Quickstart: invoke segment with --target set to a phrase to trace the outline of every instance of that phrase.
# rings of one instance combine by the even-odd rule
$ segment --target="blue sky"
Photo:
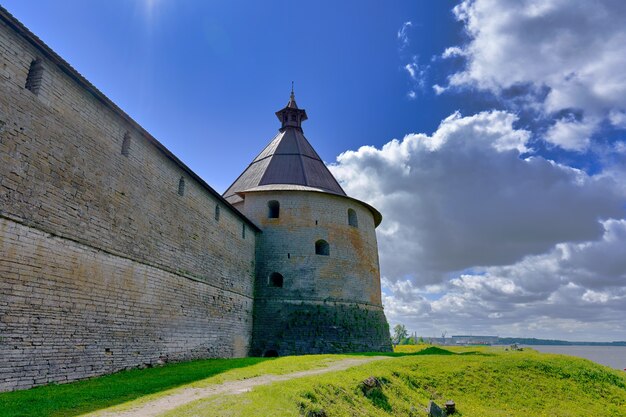
[[[418,130],[432,131],[442,118],[458,107],[454,100],[434,100],[430,91],[418,100],[409,100],[406,96],[411,84],[402,67],[411,56],[418,53],[429,59],[458,38],[460,33],[450,10],[450,2],[443,2],[435,9],[426,2],[400,1],[389,7],[378,1],[308,2],[273,1],[268,2],[221,1],[112,1],[40,1],[36,3],[20,1],[3,1],[4,6],[96,86],[219,191],[223,191],[275,133],[279,126],[273,112],[286,105],[293,80],[299,105],[307,109],[310,119],[305,126],[307,134],[324,160],[332,162],[339,153],[365,144],[380,145],[390,139]],[[413,40],[405,50],[399,51],[397,31],[408,19],[416,23],[409,33]]]
[[[222,193],[274,135],[279,125],[273,113],[286,104],[293,80],[298,104],[308,111],[304,132],[349,194],[379,207],[385,220],[378,230],[385,310],[391,323],[405,323],[408,329],[423,335],[478,333],[588,340],[626,340],[626,84],[626,4],[618,0],[500,0],[426,1],[264,2],[143,0],[36,2],[5,0],[2,5],[209,183]]]

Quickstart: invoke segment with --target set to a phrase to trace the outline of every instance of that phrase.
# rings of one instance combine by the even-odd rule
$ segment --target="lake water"
[[[562,354],[580,357],[588,359],[600,364],[622,370],[626,368],[626,346],[564,346],[542,345],[534,345],[530,346],[525,346],[541,352]]]

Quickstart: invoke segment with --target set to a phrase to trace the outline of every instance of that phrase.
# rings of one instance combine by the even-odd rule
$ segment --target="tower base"
[[[291,301],[275,300],[257,300],[255,305],[252,348],[250,352],[251,356],[276,356],[329,353],[371,352],[392,352],[388,325],[382,307],[359,303],[312,301]]]

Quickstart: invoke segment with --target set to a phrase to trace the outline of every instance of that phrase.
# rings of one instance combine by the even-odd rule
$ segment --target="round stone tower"
[[[282,125],[279,132],[224,194],[225,198],[263,230],[257,241],[254,319],[251,354],[270,356],[294,354],[391,350],[388,325],[382,309],[378,253],[375,229],[382,220],[381,214],[370,205],[347,196],[303,134],[301,124],[307,117],[305,110],[298,108],[292,91],[288,105],[276,113]]]

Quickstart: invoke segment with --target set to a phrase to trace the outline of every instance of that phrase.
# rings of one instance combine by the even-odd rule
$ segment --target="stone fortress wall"
[[[133,367],[189,358],[247,355],[251,342],[256,239],[260,231],[180,161],[0,7],[0,391],[73,380]]]

